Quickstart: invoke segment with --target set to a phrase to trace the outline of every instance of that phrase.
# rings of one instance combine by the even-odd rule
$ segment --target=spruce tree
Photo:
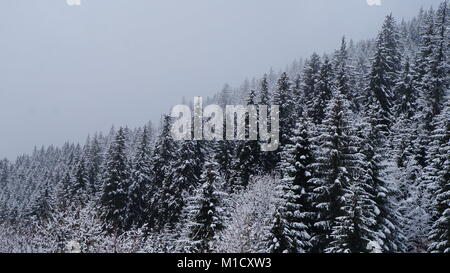
[[[313,117],[317,115],[314,112],[313,102],[319,98],[318,94],[316,90],[316,85],[319,80],[319,76],[321,65],[321,60],[318,54],[314,53],[306,63],[304,68],[303,75],[303,80],[302,87],[304,95],[304,102],[308,112],[308,116]]]
[[[325,110],[328,103],[331,98],[334,87],[333,80],[333,68],[328,56],[324,56],[322,65],[321,65],[317,83],[315,87],[317,94],[314,98],[312,108],[310,109],[312,116],[313,121],[317,124],[321,124],[325,116]]]
[[[238,186],[244,189],[246,188],[252,175],[258,174],[260,167],[260,148],[259,144],[257,140],[245,140],[240,143],[237,148],[237,158],[235,163],[235,167],[236,173],[235,175],[239,177],[240,182]],[[256,94],[254,90],[251,90],[247,102],[248,106],[255,105]],[[246,117],[246,138],[250,137],[249,136],[249,129],[248,125],[250,120],[249,113]],[[256,116],[251,117],[256,120],[258,116],[256,112]]]
[[[159,221],[167,226],[171,226],[179,222],[183,210],[186,204],[186,200],[187,196],[191,195],[199,185],[199,180],[201,173],[199,173],[203,163],[201,150],[196,149],[199,147],[196,141],[183,141],[180,146],[178,153],[178,158],[173,163],[173,169],[172,171],[163,182],[163,195],[160,214],[163,215],[163,219]]]
[[[334,62],[333,67],[334,65],[335,82],[334,84],[336,89],[342,93],[351,103],[351,108],[356,109],[355,101],[354,103],[353,99],[355,98],[355,94],[354,94],[351,86],[352,74],[347,44],[344,36],[341,42],[341,47],[336,53],[334,58]]]
[[[125,134],[123,128],[120,128],[117,133],[114,140],[109,149],[107,156],[103,181],[103,192],[101,197],[102,215],[103,220],[111,227],[111,231],[116,232],[122,232],[126,227],[126,218],[128,203],[129,181],[129,166],[125,151],[126,151]]]
[[[286,73],[282,73],[281,77],[277,80],[277,87],[274,94],[273,100],[273,104],[279,106],[279,119],[280,139],[279,148],[276,152],[272,152],[275,154],[276,165],[280,164],[281,157],[280,153],[285,145],[287,145],[290,141],[290,137],[292,133],[292,129],[294,126],[294,119],[292,111],[293,109],[293,104],[291,84],[290,80]]]
[[[327,115],[317,140],[320,144],[317,159],[317,163],[313,165],[317,175],[312,180],[314,187],[312,198],[314,206],[318,209],[312,231],[312,252],[366,252],[368,243],[374,240],[376,231],[374,227],[378,211],[374,193],[374,186],[372,180],[371,169],[363,152],[363,139],[356,132],[355,121],[349,108],[349,101],[337,90],[327,108]]]
[[[268,247],[267,252],[272,253],[288,253],[296,248],[292,239],[291,233],[289,228],[289,224],[283,216],[282,208],[279,208],[275,213],[273,217],[272,225],[270,231],[268,239]]]
[[[100,137],[96,134],[91,140],[88,152],[86,165],[89,178],[89,189],[91,193],[96,194],[101,192],[101,171],[103,160],[103,148],[100,142]]]
[[[283,171],[283,176],[281,182],[282,191],[281,200],[281,205],[274,220],[273,235],[279,243],[278,247],[273,246],[272,251],[299,253],[309,252],[311,248],[310,238],[311,240],[310,230],[313,224],[315,215],[315,210],[311,201],[311,193],[313,186],[311,182],[313,170],[312,165],[314,161],[310,132],[308,131],[310,124],[306,119],[302,119],[297,125],[291,140],[292,144],[285,146],[282,156],[284,157],[281,164]],[[278,225],[284,223],[284,229],[278,229]],[[283,246],[282,241],[289,242]]]
[[[343,199],[344,194],[348,191],[351,179],[351,169],[352,153],[350,145],[351,141],[350,126],[351,119],[348,102],[342,94],[336,91],[326,110],[326,118],[318,136],[317,140],[320,144],[317,159],[317,163],[313,165],[317,172],[317,176],[312,180],[314,187],[312,198],[315,206],[318,210],[316,219],[314,219],[314,229],[312,241],[313,247],[312,252],[322,252],[328,247],[331,242],[331,234],[333,226],[338,218],[345,215]]]
[[[213,160],[207,160],[204,165],[200,181],[201,186],[197,189],[194,195],[190,198],[186,208],[187,218],[186,228],[188,237],[190,242],[190,247],[189,251],[199,253],[206,253],[211,251],[213,240],[217,239],[218,232],[224,228],[224,220],[225,212],[224,203],[226,200],[226,195],[222,190],[224,183],[219,172],[217,163]]]
[[[400,76],[400,79],[395,87],[395,91],[397,98],[395,102],[395,107],[394,112],[397,117],[405,115],[408,118],[412,118],[415,114],[417,110],[417,101],[418,93],[413,81],[412,76],[409,59],[405,59],[404,66]]]
[[[269,87],[268,76],[264,75],[263,79],[261,81],[259,93],[259,105],[263,105],[268,107],[268,118],[270,115],[271,95],[271,93]],[[268,173],[270,172],[275,168],[276,164],[275,154],[272,152],[265,152],[261,151],[260,155],[261,169]],[[268,130],[270,131],[271,130],[270,121],[268,124]],[[262,143],[258,143],[258,145],[260,144]]]
[[[174,164],[178,156],[178,152],[179,144],[172,138],[171,129],[172,120],[170,116],[164,116],[161,131],[158,139],[156,143],[152,161],[152,169],[153,179],[148,194],[149,197],[147,201],[148,205],[149,227],[153,228],[161,229],[166,225],[168,204],[164,198],[168,189],[164,189],[164,185],[170,185],[174,168]]]
[[[370,78],[368,94],[372,101],[379,104],[375,107],[379,108],[382,120],[382,121],[388,128],[391,123],[393,102],[396,97],[393,90],[398,77],[399,67],[401,59],[399,51],[399,41],[396,24],[395,20],[392,15],[387,16],[377,39],[376,44],[375,53],[372,61],[372,65],[369,77]]]
[[[433,133],[433,139],[430,158],[431,161],[428,173],[426,172],[432,193],[435,198],[433,204],[433,223],[429,237],[430,243],[428,251],[436,253],[450,253],[450,99],[447,90],[446,104],[441,114],[436,117],[435,124],[436,128]]]
[[[383,174],[384,168],[382,164],[383,156],[382,144],[383,140],[382,136],[383,127],[377,125],[377,122],[371,121],[370,115],[368,118],[367,133],[363,138],[363,146],[361,151],[363,155],[363,160],[365,168],[365,175],[364,177],[368,194],[370,194],[374,203],[375,223],[371,230],[377,233],[371,238],[379,244],[383,252],[403,252],[405,247],[403,243],[404,239],[399,227],[400,216],[397,214],[397,210],[392,201],[394,193],[393,186],[383,178]]]
[[[86,164],[83,155],[77,162],[75,167],[71,176],[70,187],[70,191],[69,193],[70,199],[76,202],[76,205],[83,205],[83,203],[87,202],[88,196],[89,177],[86,168]]]
[[[146,203],[150,186],[152,181],[151,164],[151,151],[148,136],[148,128],[145,126],[141,135],[137,149],[133,159],[132,165],[131,176],[128,195],[129,195],[129,201],[127,211],[127,216],[128,220],[127,223],[129,227],[140,227],[145,224],[147,210]]]
[[[433,38],[433,52],[431,58],[431,65],[428,78],[430,86],[429,94],[430,96],[433,117],[439,114],[443,106],[443,103],[446,90],[448,90],[449,86],[450,62],[450,48],[450,7],[449,2],[445,0],[440,5],[436,13],[434,24],[435,32]]]

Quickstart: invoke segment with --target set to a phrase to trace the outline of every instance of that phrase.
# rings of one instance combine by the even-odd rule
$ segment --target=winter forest
[[[221,91],[207,99],[208,104],[280,105],[280,148],[274,152],[261,152],[259,141],[174,141],[170,132],[173,119],[165,115],[158,126],[149,123],[140,128],[113,127],[109,133],[96,133],[88,137],[84,144],[67,143],[61,147],[54,146],[37,148],[29,155],[23,155],[12,161],[0,160],[0,252],[60,253],[77,251],[85,253],[99,252],[202,253],[413,253],[421,252],[450,253],[450,2],[446,0],[437,7],[420,11],[414,19],[400,21],[392,15],[388,15],[374,40],[356,41],[342,38],[336,51],[321,55],[314,53],[308,58],[296,60],[283,71],[270,71],[262,77],[247,80],[239,87],[224,86]]]

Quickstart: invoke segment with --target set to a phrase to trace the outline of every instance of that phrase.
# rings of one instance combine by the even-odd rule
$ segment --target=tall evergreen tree
[[[425,174],[429,176],[428,179],[432,193],[430,197],[434,196],[433,208],[433,223],[429,237],[430,243],[428,251],[438,253],[450,253],[450,104],[449,91],[447,90],[446,104],[441,114],[436,117],[435,124],[436,128],[433,133],[433,140],[431,150],[429,169]]]
[[[291,84],[290,80],[286,73],[282,73],[281,77],[278,80],[277,84],[277,88],[275,91],[273,99],[273,104],[279,106],[279,130],[280,138],[279,149],[275,152],[273,152],[275,157],[276,162],[275,166],[279,164],[281,159],[281,152],[284,146],[290,143],[290,137],[292,133],[292,129],[294,126],[294,119],[292,111],[293,109],[293,102]]]
[[[172,171],[163,182],[163,195],[160,214],[164,215],[160,221],[167,226],[172,226],[179,222],[183,210],[186,204],[187,197],[192,194],[199,185],[199,180],[201,173],[198,172],[202,169],[203,160],[203,156],[196,141],[183,141],[180,146],[177,154],[178,158],[173,163],[173,169]]]
[[[86,164],[83,155],[77,162],[75,167],[71,176],[70,186],[70,190],[69,195],[71,200],[76,201],[77,205],[81,205],[86,202],[87,202],[88,196],[89,177],[86,168]]]
[[[245,140],[240,143],[237,148],[237,156],[235,164],[235,169],[236,171],[235,176],[238,176],[239,181],[238,186],[245,189],[247,186],[252,175],[258,174],[260,167],[260,148],[259,144],[257,140]],[[256,99],[256,94],[254,90],[251,90],[247,101],[248,106],[255,105]],[[251,118],[257,120],[259,114],[255,113],[257,115],[252,117],[248,116],[253,113],[249,113],[246,117],[246,137],[249,138],[249,129],[248,125]],[[237,177],[233,178],[237,180]]]
[[[317,94],[314,98],[313,102],[312,109],[310,109],[312,116],[313,121],[317,124],[321,124],[325,116],[325,110],[328,103],[331,98],[334,87],[333,80],[333,68],[329,58],[325,56],[319,72],[318,80],[315,87]]]
[[[317,177],[313,178],[314,188],[313,201],[315,206],[319,211],[314,223],[314,232],[312,240],[314,252],[323,252],[329,245],[331,241],[331,234],[333,226],[338,218],[344,215],[342,198],[348,189],[350,181],[350,169],[348,163],[352,156],[352,152],[349,146],[351,142],[350,129],[350,115],[348,102],[342,94],[336,91],[328,106],[326,112],[326,118],[317,140],[320,144],[320,148],[317,157],[317,163],[313,166],[317,171]]]
[[[269,87],[268,76],[264,75],[263,79],[261,80],[261,84],[259,92],[260,97],[259,101],[259,105],[264,105],[268,107],[268,116],[270,116],[270,112],[271,98],[271,93]],[[275,156],[273,152],[265,152],[261,151],[260,156],[261,168],[267,172],[271,172],[275,167],[276,161]],[[268,130],[271,130],[271,125],[269,121],[268,126]]]
[[[213,240],[217,239],[218,232],[224,228],[224,217],[225,213],[224,204],[226,200],[226,194],[221,190],[224,184],[219,172],[217,163],[215,161],[207,160],[204,165],[203,171],[200,182],[201,183],[201,187],[197,189],[193,197],[189,201],[186,209],[187,213],[187,234],[190,239],[190,247],[189,251],[200,253],[209,252],[213,246],[211,245]]]
[[[418,93],[412,78],[412,74],[410,66],[409,59],[407,58],[404,63],[404,66],[399,80],[395,88],[395,93],[397,94],[397,98],[395,102],[395,107],[394,112],[397,117],[404,115],[408,118],[412,118],[415,114],[417,110],[417,101]]]
[[[384,165],[382,165],[383,155],[382,145],[383,141],[382,135],[383,127],[378,125],[376,121],[371,121],[370,115],[367,127],[367,133],[363,138],[363,146],[361,151],[363,154],[363,160],[365,163],[365,181],[368,193],[371,194],[375,206],[374,211],[376,216],[374,225],[372,229],[376,234],[371,238],[380,244],[381,250],[385,252],[403,252],[405,248],[403,242],[404,240],[403,235],[399,229],[399,221],[400,216],[397,213],[397,209],[392,202],[394,191],[393,186],[383,178]]]
[[[129,227],[140,227],[145,223],[147,210],[146,203],[148,196],[148,191],[152,182],[151,163],[151,151],[148,136],[148,128],[145,126],[141,135],[137,149],[133,159],[132,165],[131,176],[128,195],[129,195],[129,199],[127,211],[127,223]]]
[[[272,237],[277,239],[277,243],[272,243],[270,250],[274,252],[283,252],[298,253],[309,252],[311,248],[310,238],[311,239],[310,233],[315,217],[315,210],[311,201],[311,192],[313,188],[311,182],[313,170],[312,165],[314,162],[312,146],[308,129],[310,125],[306,119],[302,119],[297,125],[291,140],[292,143],[284,147],[282,164],[283,174],[281,184],[282,190],[281,201],[281,206],[275,216]],[[283,222],[284,228],[278,228]]]
[[[170,116],[164,116],[161,131],[158,139],[156,143],[152,161],[152,172],[153,176],[152,183],[149,190],[149,197],[148,204],[149,208],[148,212],[149,220],[149,226],[159,229],[163,228],[168,223],[167,212],[169,204],[165,201],[166,194],[169,189],[164,188],[164,186],[170,184],[171,182],[175,162],[178,156],[178,150],[179,146],[172,137],[171,130],[172,120]]]
[[[313,107],[313,103],[318,97],[319,99],[316,89],[316,85],[319,80],[319,75],[321,66],[321,62],[320,58],[318,54],[314,53],[306,63],[304,68],[303,75],[303,80],[302,87],[304,94],[304,102],[308,112],[309,116],[313,117],[316,115],[311,111],[314,111]]]
[[[362,140],[356,133],[356,128],[351,125],[353,120],[348,100],[337,90],[327,108],[327,114],[319,136],[320,148],[317,159],[319,163],[313,164],[318,173],[312,180],[314,187],[312,199],[318,211],[313,227],[312,252],[365,252],[367,244],[374,238],[374,232],[375,216],[377,212],[374,197],[371,191],[370,175],[361,150]]]
[[[103,160],[103,148],[100,142],[99,135],[95,134],[90,143],[87,158],[87,169],[89,180],[89,189],[91,193],[96,194],[101,192],[101,174],[100,176]]]
[[[335,88],[339,91],[348,99],[351,104],[352,109],[357,109],[354,101],[355,95],[353,92],[351,84],[352,78],[352,67],[350,66],[350,62],[347,44],[344,36],[341,42],[341,47],[336,53],[334,59]]]
[[[446,91],[449,87],[450,61],[450,20],[450,6],[449,1],[445,0],[440,5],[437,11],[434,23],[435,32],[433,38],[433,51],[431,59],[431,65],[428,79],[430,86],[429,94],[431,101],[431,105],[433,117],[439,114],[443,106],[443,101]]]
[[[391,123],[391,119],[393,103],[395,96],[393,89],[398,78],[399,66],[401,60],[399,48],[400,48],[398,34],[395,20],[392,15],[387,16],[377,39],[374,57],[373,56],[371,71],[369,76],[370,80],[369,87],[369,96],[372,97],[373,102],[379,104],[375,107],[379,108],[383,121],[381,121],[389,127]]]
[[[107,156],[103,181],[103,191],[101,199],[102,211],[102,219],[111,227],[111,231],[120,232],[126,228],[126,218],[128,202],[129,182],[129,166],[125,151],[126,151],[125,134],[123,128],[120,128],[117,133],[114,140],[109,149]]]

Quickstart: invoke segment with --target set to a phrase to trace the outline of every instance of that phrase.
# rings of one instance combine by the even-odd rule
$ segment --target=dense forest
[[[158,127],[149,123],[141,128],[112,128],[108,134],[97,133],[88,137],[85,145],[68,143],[61,147],[36,148],[31,155],[21,155],[14,161],[0,160],[0,252],[173,252],[306,253],[417,252],[450,253],[450,2],[444,1],[436,9],[422,10],[412,20],[398,22],[393,15],[387,15],[376,39],[356,42],[343,38],[336,52],[297,60],[280,72],[271,71],[262,77],[245,81],[238,89],[228,85],[206,101],[214,104],[280,105],[280,148],[274,152],[262,152],[259,141],[175,141],[170,132],[173,119],[164,115]]]

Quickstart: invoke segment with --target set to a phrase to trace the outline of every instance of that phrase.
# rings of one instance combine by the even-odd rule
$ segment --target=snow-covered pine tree
[[[400,215],[398,215],[397,210],[392,201],[394,193],[393,187],[383,176],[384,167],[382,163],[383,157],[383,151],[382,144],[383,140],[382,136],[383,127],[379,125],[369,116],[363,137],[362,135],[363,143],[361,150],[363,158],[365,172],[364,177],[365,188],[370,196],[374,206],[372,210],[375,216],[375,221],[371,227],[371,231],[375,232],[371,239],[379,244],[383,252],[402,252],[405,250],[403,234],[399,228],[400,222]],[[371,212],[368,207],[367,212]]]
[[[334,76],[335,76],[334,80],[334,84],[335,88],[343,94],[347,99],[350,103],[351,109],[356,109],[356,104],[354,101],[355,97],[356,97],[353,91],[351,82],[354,76],[352,74],[352,67],[350,66],[351,60],[349,59],[349,55],[347,45],[347,43],[344,36],[341,41],[341,45],[339,50],[335,54],[333,61]]]
[[[396,99],[393,113],[394,112],[398,118],[399,117],[405,115],[408,119],[413,117],[417,110],[417,102],[418,92],[414,84],[412,77],[412,73],[409,60],[407,57],[404,61],[404,65],[398,82],[395,88]]]
[[[173,163],[173,169],[170,174],[164,179],[162,187],[163,195],[160,211],[163,217],[160,221],[170,228],[179,222],[183,209],[186,204],[186,198],[193,193],[195,189],[199,187],[199,180],[201,173],[198,171],[202,169],[203,159],[203,155],[199,148],[197,141],[183,141],[179,147],[179,151],[177,153],[177,158]]]
[[[294,243],[290,235],[289,224],[283,216],[282,208],[278,208],[273,217],[272,226],[270,230],[270,234],[268,238],[268,246],[267,253],[289,253],[290,250],[295,249]]]
[[[312,230],[312,252],[330,251],[337,252],[360,251],[362,246],[366,239],[362,234],[356,234],[361,223],[368,224],[361,213],[357,219],[355,214],[363,203],[366,205],[369,194],[364,192],[366,185],[356,183],[366,183],[358,181],[364,173],[364,166],[361,153],[359,151],[361,140],[356,134],[351,124],[353,119],[349,107],[349,101],[337,90],[327,107],[326,118],[317,138],[319,149],[316,156],[317,163],[313,164],[316,174],[311,182],[315,184],[312,196],[314,206],[318,209]],[[365,212],[370,214],[370,210]]]
[[[282,73],[280,77],[277,82],[277,87],[274,94],[273,99],[273,105],[279,105],[279,110],[280,142],[279,149],[275,152],[271,152],[276,154],[276,159],[277,165],[279,164],[281,159],[280,154],[284,146],[290,143],[290,137],[292,133],[292,128],[294,128],[294,119],[293,112],[294,106],[292,94],[291,82],[289,78],[286,73]]]
[[[174,168],[174,163],[178,156],[179,144],[172,138],[171,130],[172,118],[167,115],[163,117],[161,131],[156,143],[152,161],[152,171],[153,177],[151,185],[149,189],[147,201],[148,209],[148,216],[149,218],[148,223],[150,228],[162,229],[166,224],[165,215],[166,211],[162,209],[165,207],[164,198],[166,189],[163,188],[163,185],[169,183],[166,181],[170,181]]]
[[[334,87],[333,80],[333,69],[332,64],[327,56],[323,56],[323,62],[320,68],[319,74],[315,88],[317,94],[314,98],[313,102],[312,109],[310,109],[312,116],[313,121],[317,124],[321,124],[325,116],[325,110],[328,103],[331,98]]]
[[[292,112],[293,116],[297,116],[295,117],[301,116],[304,110],[304,96],[302,86],[302,78],[301,74],[298,74],[294,76],[293,75],[292,95],[294,108]]]
[[[188,241],[188,252],[204,253],[208,252],[214,247],[210,244],[216,239],[219,232],[224,228],[225,215],[225,203],[227,199],[227,194],[223,192],[224,182],[220,175],[218,168],[218,164],[212,159],[207,159],[204,165],[200,181],[202,185],[198,188],[193,196],[189,200],[186,208],[187,220],[186,226]]]
[[[265,74],[262,79],[260,84],[261,84],[259,92],[259,104],[264,105],[269,105],[271,100],[271,95],[269,87],[268,79],[266,78],[269,77]]]
[[[369,252],[368,245],[372,242],[377,242],[377,230],[376,226],[379,209],[376,198],[375,188],[376,176],[373,161],[374,153],[372,149],[371,142],[373,135],[365,136],[366,129],[363,125],[357,126],[355,125],[347,129],[347,137],[343,151],[346,155],[341,159],[344,166],[341,167],[348,176],[347,184],[343,184],[342,195],[340,199],[342,206],[341,208],[342,214],[336,218],[332,228],[330,245],[325,250],[326,252],[339,253],[360,253]]]
[[[341,216],[337,217],[332,229],[330,246],[324,251],[330,253],[365,253],[370,251],[368,248],[369,243],[372,242],[375,237],[375,232],[372,227],[375,223],[376,211],[375,209],[376,205],[371,194],[369,192],[370,186],[363,177],[359,177],[360,180],[352,181],[348,190],[346,190],[342,198],[344,200],[342,209],[345,213]]]
[[[319,76],[321,65],[321,60],[318,54],[313,53],[309,60],[305,64],[302,80],[302,87],[304,95],[304,102],[307,110],[308,116],[314,117],[317,116],[314,112],[314,108],[313,105],[317,105],[320,103],[314,103],[319,97],[316,90],[316,86],[319,80]]]
[[[55,201],[53,198],[53,194],[48,182],[46,182],[39,186],[37,193],[30,206],[30,214],[25,216],[31,216],[32,224],[41,224],[50,222],[52,219],[55,206]]]
[[[233,182],[232,178],[235,176],[233,167],[234,153],[235,148],[233,142],[225,140],[220,140],[222,141],[217,141],[212,144],[211,152],[214,154],[216,162],[219,164],[219,170],[227,185],[227,191],[233,191]]]
[[[395,20],[391,13],[391,15],[387,16],[376,41],[375,53],[373,57],[371,70],[369,77],[370,78],[368,94],[372,97],[372,101],[378,104],[377,107],[380,111],[384,123],[389,127],[391,123],[393,102],[396,97],[393,90],[396,82],[398,78],[399,68],[401,61],[399,39]]]
[[[132,164],[131,176],[128,195],[127,222],[128,227],[140,227],[145,224],[147,217],[146,197],[148,197],[148,190],[152,182],[151,163],[151,150],[148,136],[148,130],[146,126],[144,126],[135,155],[134,156]]]
[[[429,171],[425,173],[430,177],[428,178],[432,192],[432,196],[435,196],[433,214],[433,223],[429,237],[430,243],[428,251],[435,253],[450,253],[450,93],[447,89],[446,104],[441,114],[436,117],[435,124],[436,128],[433,133],[433,138],[431,154],[431,162],[429,166]]]
[[[257,140],[246,140],[239,143],[236,152],[237,157],[235,163],[235,177],[232,179],[239,180],[239,185],[233,185],[238,187],[237,191],[240,189],[245,189],[248,185],[251,176],[257,174],[260,169],[260,146]],[[256,105],[256,94],[254,90],[251,90],[248,97],[247,101],[247,105]],[[250,137],[249,136],[249,122],[250,118],[249,115],[253,113],[249,113],[246,117],[246,138]],[[256,116],[252,117],[253,119],[257,120],[258,116],[256,112]]]
[[[268,107],[268,116],[270,116],[270,107],[272,98],[271,93],[269,87],[268,76],[265,74],[262,79],[260,84],[259,97],[259,105],[264,105]],[[261,151],[260,155],[260,159],[261,167],[264,172],[269,173],[276,167],[276,163],[275,154],[272,152],[265,152]],[[270,121],[268,124],[268,130],[270,131],[271,130]]]
[[[424,16],[420,32],[421,41],[415,62],[413,75],[414,83],[419,93],[417,104],[418,106],[418,110],[416,114],[417,118],[422,124],[420,131],[421,138],[420,141],[424,144],[417,148],[419,149],[425,150],[428,144],[426,139],[432,129],[431,124],[433,116],[432,111],[432,106],[430,100],[431,81],[429,72],[431,71],[431,66],[433,57],[435,32],[434,21],[435,13],[433,9],[430,9]],[[423,158],[420,161],[423,167],[425,159]]]
[[[87,202],[88,198],[89,176],[86,167],[86,163],[83,154],[77,161],[71,177],[68,196],[74,202],[76,206],[83,206]]]
[[[103,190],[100,202],[102,207],[102,218],[107,225],[111,227],[111,231],[121,233],[126,227],[126,218],[128,203],[129,181],[130,175],[128,161],[125,151],[126,151],[125,134],[123,128],[120,128],[117,132],[114,140],[109,149],[104,170],[103,183]]]
[[[277,233],[272,235],[279,242],[279,247],[273,246],[273,251],[277,250],[282,252],[299,253],[309,252],[311,248],[310,237],[310,231],[314,221],[315,213],[310,194],[313,189],[311,182],[313,170],[312,165],[314,161],[310,132],[308,131],[311,126],[307,119],[303,118],[298,123],[291,138],[291,144],[286,145],[283,152],[281,165],[283,170],[283,176],[281,182],[282,191],[281,200],[281,206],[278,211],[274,220],[275,225],[273,231]],[[284,223],[284,229],[278,229],[277,225]],[[282,241],[289,242],[289,244],[283,246]]]
[[[435,31],[432,39],[433,47],[433,52],[431,56],[431,62],[427,80],[429,81],[429,86],[430,88],[428,93],[431,105],[433,117],[439,114],[442,110],[445,93],[449,88],[450,60],[450,4],[448,0],[444,0],[440,5],[436,13],[434,24]]]
[[[341,209],[343,205],[341,199],[349,182],[349,175],[343,160],[348,152],[343,150],[347,148],[349,129],[349,117],[348,102],[342,94],[335,92],[326,109],[326,118],[317,138],[318,148],[316,157],[318,162],[313,165],[317,175],[311,181],[314,185],[312,200],[318,211],[314,220],[312,239],[313,248],[312,252],[322,252],[330,245],[332,228],[337,218],[343,215]]]
[[[89,192],[96,195],[96,194],[101,192],[101,171],[103,160],[103,148],[100,142],[100,138],[96,133],[90,142],[87,158],[87,170],[89,178]]]

